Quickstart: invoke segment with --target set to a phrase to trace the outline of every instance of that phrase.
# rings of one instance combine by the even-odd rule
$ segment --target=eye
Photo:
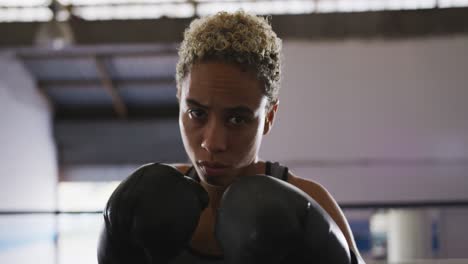
[[[243,124],[247,123],[248,120],[245,117],[241,116],[230,116],[228,120],[229,124],[236,126],[239,126]]]
[[[189,109],[188,112],[190,118],[195,119],[203,119],[206,115],[205,111],[204,111],[200,109]]]

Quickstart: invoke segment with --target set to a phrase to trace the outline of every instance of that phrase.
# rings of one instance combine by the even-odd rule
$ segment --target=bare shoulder
[[[319,183],[312,180],[299,177],[290,172],[288,176],[288,183],[289,183],[295,186],[305,192],[323,206],[322,207],[326,204],[322,204],[322,202],[330,203],[330,202],[334,203],[334,200],[331,195],[325,187]]]
[[[317,182],[309,179],[305,179],[297,176],[291,173],[288,176],[288,183],[289,183],[300,189],[306,193],[318,203],[322,208],[326,210],[335,221],[338,222],[342,221],[343,215],[339,206],[334,198],[330,193],[324,186]]]
[[[290,173],[288,176],[288,182],[306,193],[318,203],[331,217],[339,227],[343,233],[349,245],[356,255],[360,258],[360,255],[354,240],[354,237],[351,230],[348,222],[344,214],[336,201],[326,188],[320,184],[312,180],[302,178]]]
[[[179,171],[184,174],[186,174],[187,173],[189,169],[192,165],[188,163],[172,163],[174,164],[169,164],[174,167]]]

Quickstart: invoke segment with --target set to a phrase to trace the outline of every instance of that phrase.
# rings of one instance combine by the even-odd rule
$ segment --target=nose
[[[226,128],[223,123],[219,121],[214,118],[212,118],[205,126],[203,138],[201,146],[204,149],[208,152],[212,154],[218,153],[226,151],[227,147],[227,133]]]

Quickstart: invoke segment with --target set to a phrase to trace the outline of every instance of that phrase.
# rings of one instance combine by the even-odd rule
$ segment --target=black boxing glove
[[[104,212],[104,225],[98,247],[98,264],[140,264],[167,263],[181,252],[188,244],[197,226],[201,212],[208,204],[209,199],[207,193],[202,186],[182,174],[174,167],[162,164],[150,164],[141,167],[122,182],[110,196]]]
[[[343,233],[329,215],[307,194],[293,185],[269,176],[261,175],[240,177],[224,192],[218,212],[215,229],[215,233],[224,253],[226,260],[233,264],[274,263],[350,264],[356,260],[351,253]]]

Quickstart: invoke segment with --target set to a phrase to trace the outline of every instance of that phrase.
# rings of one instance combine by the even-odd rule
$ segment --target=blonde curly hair
[[[177,95],[180,96],[181,84],[193,65],[198,62],[212,60],[218,60],[230,63],[237,63],[243,65],[247,65],[255,70],[258,78],[264,83],[264,94],[269,98],[269,106],[273,105],[277,100],[280,85],[281,65],[281,40],[272,29],[267,19],[250,14],[241,10],[234,13],[220,12],[214,15],[194,20],[184,32],[184,39],[181,44],[179,50],[179,59],[176,68]]]

